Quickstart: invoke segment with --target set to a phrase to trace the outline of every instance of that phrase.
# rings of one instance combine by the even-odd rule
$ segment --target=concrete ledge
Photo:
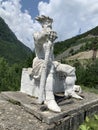
[[[83,92],[84,98],[83,100],[79,100],[73,99],[62,100],[62,101],[58,103],[62,110],[62,112],[60,113],[55,113],[46,109],[46,106],[42,105],[40,105],[36,104],[37,99],[34,98],[20,92],[3,92],[1,93],[2,97],[11,102],[14,104],[17,104],[22,106],[28,112],[32,114],[37,117],[40,121],[44,122],[49,125],[49,130],[56,130],[57,128],[61,130],[65,130],[63,129],[70,130],[76,130],[78,127],[84,120],[86,116],[96,113],[98,113],[98,95],[91,93],[87,93]]]

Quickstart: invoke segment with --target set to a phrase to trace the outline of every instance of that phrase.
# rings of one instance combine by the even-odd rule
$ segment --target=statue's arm
[[[48,37],[48,34],[46,32],[42,31],[43,32],[37,32],[33,34],[33,36],[35,44],[43,44],[47,41]]]

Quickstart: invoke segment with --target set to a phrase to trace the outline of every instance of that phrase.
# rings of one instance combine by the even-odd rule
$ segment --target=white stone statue
[[[43,31],[34,33],[34,37],[35,49],[36,57],[34,58],[32,68],[30,68],[23,70],[21,84],[21,91],[33,96],[38,97],[38,100],[40,104],[44,102],[50,110],[57,112],[61,112],[61,110],[57,103],[56,103],[54,95],[57,92],[64,92],[64,94],[66,97],[70,96],[78,99],[82,99],[75,91],[81,92],[81,87],[77,85],[75,85],[76,77],[75,72],[75,68],[69,65],[58,63],[60,62],[54,61],[53,49],[54,47],[54,42],[57,37],[57,33],[56,32],[52,30],[52,25],[53,19],[50,18],[43,15],[36,18],[36,19],[42,26],[42,30]],[[27,81],[23,81],[26,79],[27,76]],[[31,83],[28,83],[29,82]]]

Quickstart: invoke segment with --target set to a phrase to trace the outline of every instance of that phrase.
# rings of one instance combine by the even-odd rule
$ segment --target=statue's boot
[[[78,99],[82,100],[83,98],[80,96],[75,92],[74,91],[71,95],[72,97]]]
[[[46,92],[46,100],[44,102],[47,106],[49,110],[56,112],[61,112],[61,109],[58,105],[55,100],[54,95],[52,91],[48,92]]]
[[[66,90],[65,93],[65,97],[69,97],[69,96],[77,99],[81,99],[82,101],[83,98],[77,94],[74,90]]]
[[[44,103],[46,104],[49,110],[56,112],[61,112],[61,109],[60,108],[57,104],[55,100],[46,100]]]

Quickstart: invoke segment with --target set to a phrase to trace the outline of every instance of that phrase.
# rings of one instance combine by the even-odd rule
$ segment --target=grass
[[[98,89],[88,87],[82,86],[81,85],[82,89],[83,91],[84,89],[84,91],[93,93],[98,94]]]

